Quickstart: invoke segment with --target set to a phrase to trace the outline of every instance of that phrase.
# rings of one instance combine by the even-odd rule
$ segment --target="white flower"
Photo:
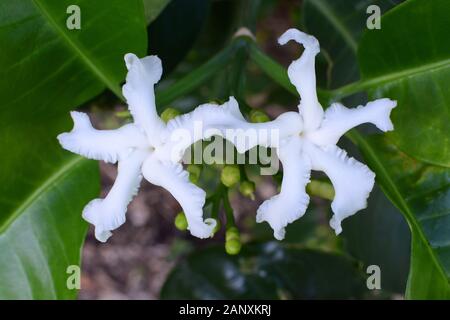
[[[315,64],[315,57],[320,51],[319,44],[316,38],[295,29],[289,29],[278,39],[281,46],[292,39],[303,45],[305,50],[299,59],[290,64],[287,74],[302,98],[298,108],[303,121],[302,130],[283,138],[277,151],[284,170],[281,192],[263,203],[259,208],[257,214],[257,222],[267,221],[274,231],[275,238],[280,240],[284,238],[286,226],[304,214],[309,202],[309,197],[305,191],[306,186],[310,180],[310,170],[317,170],[322,171],[330,178],[335,190],[335,197],[331,205],[334,215],[329,223],[338,235],[342,230],[341,221],[367,206],[367,199],[373,187],[375,174],[366,166],[352,158],[348,157],[346,152],[335,145],[345,132],[362,123],[373,123],[382,131],[394,130],[389,117],[391,110],[396,106],[396,102],[389,99],[380,99],[356,108],[350,109],[338,103],[334,103],[324,112],[316,93]]]
[[[162,73],[161,60],[154,55],[139,60],[134,54],[126,54],[125,59],[128,72],[123,92],[135,122],[114,130],[97,130],[93,128],[87,115],[79,112],[70,112],[75,125],[71,132],[60,134],[57,139],[65,149],[89,158],[113,163],[118,162],[118,174],[115,182],[106,198],[92,200],[83,210],[83,218],[94,225],[97,240],[104,242],[110,237],[112,231],[124,223],[127,206],[137,192],[143,175],[150,182],[166,189],[177,199],[185,213],[191,234],[200,238],[210,237],[217,222],[213,219],[202,219],[206,192],[189,182],[187,173],[180,163],[182,155],[190,143],[186,144],[181,147],[170,139],[173,130],[185,124],[185,120],[199,115],[197,111],[175,118],[166,125],[157,114],[155,105],[154,84],[158,82]],[[204,113],[215,113],[225,120],[235,117],[242,117],[233,98],[223,108],[213,105],[203,106]],[[173,157],[172,152],[173,146],[178,146],[179,157]],[[209,125],[206,121],[205,128]]]
[[[309,200],[304,188],[309,181],[311,169],[323,171],[330,177],[335,189],[335,198],[332,204],[334,215],[330,223],[337,233],[341,233],[341,221],[366,206],[366,200],[374,184],[374,175],[366,166],[347,156],[345,152],[335,145],[346,131],[364,122],[371,122],[384,131],[394,129],[388,115],[397,103],[388,99],[380,99],[354,109],[348,109],[340,104],[334,104],[324,112],[317,98],[314,65],[316,55],[319,51],[318,41],[313,37],[291,28],[278,41],[283,44],[293,39],[304,45],[305,51],[299,59],[291,64],[288,70],[289,77],[301,96],[300,112],[286,112],[273,121],[265,123],[248,123],[240,112],[237,101],[232,97],[224,105],[203,104],[191,112],[177,117],[165,124],[156,113],[154,87],[163,73],[159,57],[151,56],[140,59],[133,54],[124,55],[128,72],[123,92],[135,122],[114,130],[98,130],[93,128],[87,115],[79,112],[70,112],[75,124],[73,130],[59,135],[58,140],[65,149],[89,158],[113,163],[118,162],[118,174],[115,182],[105,199],[93,199],[83,210],[83,217],[95,226],[95,237],[103,242],[109,238],[112,231],[124,223],[127,206],[137,192],[142,176],[151,183],[165,188],[178,200],[186,216],[191,234],[200,238],[210,237],[216,224],[215,219],[203,219],[203,208],[206,192],[188,181],[188,174],[180,165],[185,151],[195,142],[215,135],[219,135],[232,142],[241,153],[257,145],[275,147],[284,169],[281,192],[263,203],[258,210],[257,222],[267,221],[271,226],[277,239],[283,239],[286,225],[302,216],[306,210]],[[281,142],[266,133],[275,129],[281,138]]]

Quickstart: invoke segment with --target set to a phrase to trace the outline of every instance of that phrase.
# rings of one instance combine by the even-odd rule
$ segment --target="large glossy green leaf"
[[[63,150],[56,140],[57,134],[70,130],[72,124],[68,112],[107,87],[120,95],[119,85],[125,74],[123,54],[127,52],[145,53],[146,34],[143,7],[140,0],[123,1],[111,0],[87,1],[79,0],[73,1],[19,0],[0,2],[0,67],[2,74],[0,81],[0,95],[2,99],[0,110],[0,238],[0,298],[32,298],[37,299],[72,298],[76,297],[76,290],[70,290],[66,285],[68,265],[80,265],[80,252],[87,226],[80,216],[84,205],[98,194],[99,180],[97,164],[83,159]],[[78,5],[81,10],[81,30],[69,30],[66,26],[68,5]]]
[[[398,6],[383,17],[380,30],[368,30],[364,35],[361,41],[358,54],[363,81],[371,89],[371,97],[383,96],[398,100],[399,105],[391,114],[396,129],[389,134],[390,138],[401,150],[418,159],[435,165],[450,166],[450,127],[449,123],[450,93],[448,89],[448,84],[450,77],[450,44],[447,33],[450,28],[450,20],[448,16],[450,9],[450,2],[446,0],[423,1],[411,0]]]
[[[170,73],[185,56],[194,44],[206,20],[209,5],[209,1],[203,0],[192,0],[188,1],[180,0],[172,0],[164,9],[160,15],[149,26],[148,31],[149,53],[158,55],[162,59],[163,63],[164,74]]]
[[[161,292],[161,298],[166,299],[281,299],[355,298],[360,297],[364,292],[365,280],[356,262],[344,256],[335,254],[286,246],[272,242],[256,245],[246,245],[239,256],[228,256],[221,247],[213,247],[194,253],[176,267],[167,280]]]
[[[80,216],[84,205],[98,194],[99,184],[98,168],[96,162],[86,160],[62,150],[55,140],[56,133],[69,129],[71,124],[67,116],[62,119],[55,119],[54,123],[43,125],[39,123],[18,123],[14,126],[0,128],[0,147],[2,151],[0,173],[0,299],[39,299],[72,298],[76,296],[76,290],[69,290],[66,285],[67,274],[66,270],[69,265],[80,265],[80,252],[87,226]]]
[[[359,71],[356,54],[359,40],[363,32],[366,28],[366,23],[369,16],[367,9],[369,5],[377,5],[383,14],[402,0],[310,0],[305,0],[302,14],[304,26],[307,32],[314,35],[320,41],[322,54],[324,54],[328,63],[327,80],[327,86],[333,88],[338,87],[359,79]]]
[[[149,24],[154,20],[157,18],[157,17],[170,1],[171,0],[143,0],[145,12],[145,16],[147,24]]]
[[[380,267],[381,273],[381,289],[385,292],[404,294],[406,287],[410,262],[410,248],[411,240],[410,231],[405,219],[399,212],[397,208],[390,202],[382,191],[376,186],[369,196],[367,208],[344,222],[342,237],[345,249],[354,257],[363,262],[366,268],[371,265],[376,265]]]
[[[364,140],[356,139],[369,164],[377,173],[378,181],[390,199],[404,214],[410,226],[412,234],[412,247],[411,266],[407,293],[409,298],[450,298],[450,288],[449,284],[450,274],[450,170],[444,167],[430,165],[419,161],[402,152],[386,138],[376,135]]]
[[[450,22],[446,14],[450,9],[450,3],[446,1],[419,1],[411,0],[395,8],[382,18],[382,30],[367,31],[362,40],[359,52],[359,59],[364,80],[362,84],[369,89],[369,93],[372,98],[382,96],[397,99],[398,105],[392,115],[395,128],[394,133],[388,134],[389,142],[372,139],[365,141],[355,137],[367,160],[377,173],[378,181],[392,202],[402,211],[410,226],[412,234],[412,247],[411,266],[407,293],[409,298],[449,298],[450,260],[450,243],[449,232],[450,228],[449,193],[449,148],[448,139],[449,135],[448,114],[450,103],[447,87],[450,79],[450,49],[448,42],[438,40],[445,37],[445,33],[450,26]]]
[[[0,95],[2,99],[0,110],[0,123],[10,123],[21,117],[23,121],[30,119],[47,119],[57,112],[65,112],[70,108],[75,108],[107,87],[120,96],[120,84],[125,74],[123,55],[128,52],[134,52],[141,56],[146,52],[146,33],[142,0],[92,0],[18,0],[16,1],[0,1],[0,64],[2,71],[0,82]],[[69,16],[66,12],[69,5],[78,5],[81,11],[81,30],[69,30],[66,25],[66,21]]]

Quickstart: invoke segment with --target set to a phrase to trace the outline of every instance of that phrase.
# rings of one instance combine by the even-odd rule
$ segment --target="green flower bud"
[[[161,115],[161,119],[166,123],[180,114],[181,113],[177,110],[169,107],[164,110]]]
[[[175,225],[178,230],[183,231],[187,230],[188,224],[186,217],[184,213],[185,212],[181,212],[177,214],[175,218]]]
[[[238,166],[234,165],[228,165],[223,168],[223,169],[221,173],[221,181],[225,186],[230,187],[234,186],[236,184],[240,181],[240,171]]]
[[[309,194],[321,197],[328,200],[333,200],[335,195],[335,191],[333,187],[330,183],[314,180],[307,185],[306,190]]]
[[[255,183],[251,181],[246,180],[242,182],[241,181],[239,188],[240,193],[245,196],[250,198],[253,200],[255,199],[254,195],[255,187]]]
[[[260,110],[254,109],[250,112],[250,121],[254,123],[270,122],[270,119],[266,113]]]
[[[189,165],[188,165],[186,169],[189,173],[189,178],[190,182],[195,183],[193,184],[197,183],[200,177],[201,172],[202,168],[200,165],[191,164]]]
[[[239,239],[232,239],[228,241],[226,241],[225,246],[225,251],[230,255],[236,255],[240,252],[241,248],[241,243]]]
[[[235,227],[231,227],[226,230],[226,234],[225,235],[226,241],[235,240],[237,239],[238,240],[240,239],[240,235],[239,230]]]

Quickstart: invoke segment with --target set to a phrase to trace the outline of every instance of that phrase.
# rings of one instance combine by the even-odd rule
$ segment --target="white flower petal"
[[[364,106],[349,109],[339,103],[334,103],[326,110],[321,127],[317,130],[308,134],[308,137],[316,144],[321,145],[336,144],[342,135],[351,129],[363,123],[372,123],[377,126],[380,130],[385,131],[393,130],[393,125],[390,119],[391,110],[396,106],[396,101],[385,98],[382,98],[368,103]]]
[[[247,122],[241,113],[237,102],[234,97],[230,97],[228,102],[222,105],[208,104],[201,105],[191,112],[177,117],[169,121],[167,125],[166,135],[165,158],[174,162],[179,161],[188,147],[199,140],[206,139],[214,135],[221,136],[228,140],[235,145],[238,152],[243,153],[257,145],[270,146],[278,146],[279,139],[300,132],[302,128],[302,120],[298,113],[294,112],[286,112],[273,121],[262,123],[251,123]]]
[[[303,118],[305,131],[309,131],[317,129],[320,125],[323,117],[323,109],[318,100],[316,90],[315,60],[315,56],[320,52],[320,48],[318,40],[312,36],[295,29],[289,29],[280,37],[278,41],[280,45],[285,45],[288,41],[293,40],[303,45],[305,49],[300,58],[292,62],[288,69],[288,76],[300,95],[301,99],[299,110]]]
[[[82,215],[84,219],[95,226],[95,236],[99,241],[104,242],[110,237],[111,231],[122,225],[125,221],[125,216],[128,204],[137,193],[141,179],[141,167],[144,160],[148,153],[141,150],[137,150],[132,152],[129,156],[119,161],[118,166],[118,175],[112,187],[107,196],[103,199],[95,199],[88,203],[84,209]]]
[[[125,55],[125,60],[128,71],[126,82],[122,88],[123,94],[127,101],[130,111],[133,116],[135,123],[146,132],[147,136],[152,139],[157,138],[160,130],[164,127],[164,123],[159,117],[156,110],[154,89],[154,85],[160,80],[162,73],[162,67],[161,60],[156,56],[148,56],[140,59],[134,54],[129,53]]]
[[[74,123],[74,129],[70,132],[61,134],[57,137],[60,143],[65,149],[91,159],[100,160],[107,162],[115,163],[116,161],[125,157],[135,148],[142,148],[146,146],[147,142],[146,138],[135,125],[129,124],[115,130],[97,130],[93,128],[87,114],[75,111],[70,113]]]
[[[162,162],[153,155],[146,159],[142,168],[143,176],[151,183],[162,187],[169,191],[180,204],[186,216],[188,224],[188,228],[193,236],[200,238],[207,238],[212,236],[216,221],[213,219],[207,219],[203,220],[203,206],[205,202],[206,193],[201,189],[195,185],[189,182],[188,176],[188,172],[184,170],[180,163]]]
[[[303,120],[299,113],[295,112],[284,112],[274,120],[262,123],[247,123],[247,130],[249,129],[257,132],[257,139],[249,140],[246,144],[240,145],[235,142],[238,151],[242,153],[258,145],[260,146],[278,148],[280,141],[295,135],[298,136],[298,133],[302,131],[303,127]],[[233,140],[233,137],[228,138]]]
[[[335,197],[331,205],[334,215],[330,221],[330,225],[338,235],[342,230],[341,224],[342,220],[367,207],[367,199],[374,185],[375,174],[365,165],[357,161],[353,158],[348,157],[346,152],[336,146],[327,146],[322,149],[310,143],[304,143],[305,151],[310,158],[313,170],[319,170],[325,172],[330,179],[335,189]]]
[[[285,227],[289,224],[303,216],[306,211],[309,201],[309,197],[305,190],[305,186],[310,180],[310,170],[311,172],[310,160],[302,154],[302,144],[300,138],[296,137],[292,137],[282,144],[278,150],[279,158],[283,166],[283,178],[280,193],[265,201],[258,209],[256,218],[257,222],[267,221],[274,231],[274,237],[279,240],[283,239],[285,235]]]

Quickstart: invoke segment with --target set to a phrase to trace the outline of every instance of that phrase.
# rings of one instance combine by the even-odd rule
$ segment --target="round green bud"
[[[226,241],[235,240],[237,239],[238,240],[240,239],[240,235],[239,230],[235,227],[231,227],[226,230],[226,234],[225,235]]]
[[[166,123],[177,116],[181,114],[180,113],[178,110],[169,107],[164,110],[161,115],[161,119]]]
[[[239,188],[239,190],[241,194],[254,200],[255,183],[251,181],[246,180],[242,182],[241,181]]]
[[[188,224],[186,217],[184,213],[185,212],[181,212],[177,214],[175,218],[175,225],[178,230],[183,231],[187,230]]]
[[[232,239],[228,241],[226,241],[225,246],[225,251],[230,255],[237,255],[240,251],[242,246],[240,240],[238,239]]]
[[[230,187],[234,186],[236,184],[240,181],[240,171],[238,166],[234,165],[228,165],[223,168],[223,169],[221,173],[221,181],[225,186]]]
[[[260,110],[254,109],[250,112],[249,118],[250,117],[250,122],[256,123],[269,122],[270,120],[270,119],[266,113]]]
[[[189,165],[188,165],[186,169],[189,173],[189,178],[190,182],[195,183],[193,184],[197,183],[200,177],[201,172],[202,168],[200,165],[191,164]]]

